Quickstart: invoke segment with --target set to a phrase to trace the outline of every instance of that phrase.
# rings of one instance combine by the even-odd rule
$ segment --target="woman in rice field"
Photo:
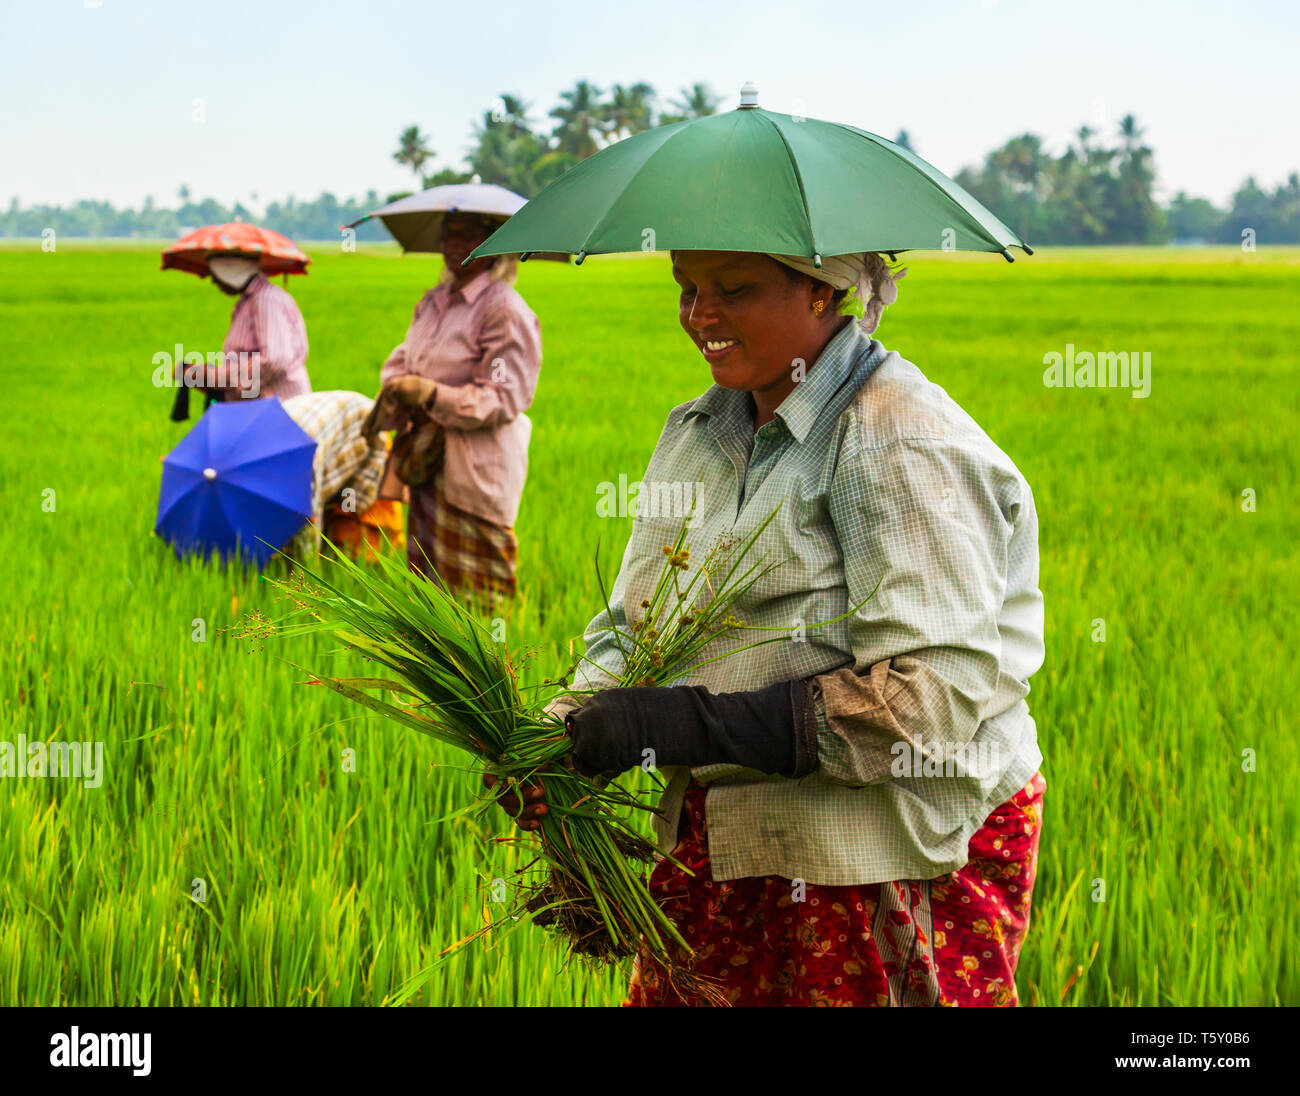
[[[513,529],[524,487],[531,422],[524,413],[532,401],[541,369],[540,323],[514,287],[518,258],[479,259],[463,268],[460,263],[500,225],[500,219],[471,213],[450,213],[444,218],[441,241],[445,264],[440,282],[420,299],[405,338],[392,353],[381,370],[381,428],[390,429],[409,419],[436,425],[436,458],[423,461],[427,476],[408,476],[410,503],[407,549],[411,569],[427,573],[430,565],[450,587],[494,596],[516,592],[517,541]]]
[[[681,325],[712,370],[713,387],[670,413],[647,470],[642,496],[657,483],[702,483],[688,540],[698,561],[717,538],[744,531],[781,506],[756,548],[783,562],[736,604],[745,623],[790,630],[790,641],[756,647],[703,667],[693,686],[610,688],[621,658],[610,628],[634,625],[680,523],[680,515],[637,516],[610,604],[587,628],[588,657],[575,688],[599,690],[580,705],[562,702],[578,768],[608,775],[652,761],[667,781],[658,826],[661,846],[695,874],[662,860],[651,875],[651,891],[694,947],[693,969],[716,980],[737,1005],[1017,1005],[1014,971],[1029,920],[1044,790],[1035,726],[1024,697],[1044,655],[1035,509],[1030,489],[1012,462],[944,391],[872,336],[884,307],[896,298],[895,274],[876,253],[836,256],[818,269],[808,259],[750,253],[694,251],[673,253]],[[656,962],[643,951],[634,965],[628,1005],[680,1003]],[[531,831],[547,808],[539,787],[502,802]],[[866,302],[860,324],[843,314],[854,299]],[[813,628],[861,604],[845,621]]]
[[[239,377],[232,377],[227,386],[213,393],[226,401],[250,397],[287,399],[312,392],[306,365],[308,342],[304,320],[294,298],[284,289],[273,284],[261,270],[258,256],[231,253],[215,255],[208,259],[208,269],[214,283],[224,294],[238,298],[222,350],[230,361],[242,354],[257,354],[258,367],[252,385],[243,385]]]

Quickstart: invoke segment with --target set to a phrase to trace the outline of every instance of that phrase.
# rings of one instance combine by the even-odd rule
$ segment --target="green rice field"
[[[220,348],[231,301],[193,276],[159,270],[158,246],[60,242],[52,254],[31,243],[0,246],[0,377],[9,411],[0,467],[10,527],[0,634],[0,740],[102,742],[103,782],[0,777],[0,1004],[379,1004],[497,910],[490,885],[520,861],[505,814],[459,815],[482,788],[452,752],[350,705],[286,664],[333,666],[322,639],[244,643],[228,631],[248,610],[283,616],[274,588],[254,575],[178,559],[152,534],[162,457],[191,426],[168,421],[173,392],[152,386],[155,353]],[[1300,249],[1046,250],[1009,266],[998,256],[917,255],[877,335],[951,394],[1016,462],[1036,494],[1048,659],[1030,685],[1048,785],[1032,922],[1016,978],[1028,1005],[1299,1004],[1300,748],[1295,729],[1300,638],[1298,540]],[[666,255],[524,264],[518,286],[543,323],[544,359],[519,533],[521,593],[506,614],[509,647],[544,673],[561,669],[600,600],[593,555],[613,574],[631,519],[598,517],[599,484],[640,477],[668,411],[710,384],[708,368],[680,330]],[[402,338],[418,295],[436,280],[439,260],[376,246],[351,253],[320,243],[309,276],[290,280],[308,326],[313,387],[376,390],[380,363]],[[457,950],[425,980],[412,1004],[610,1005],[623,999],[627,971],[570,964],[543,929],[527,925]],[[1150,352],[1150,390],[1044,386],[1044,355],[1080,350]]]

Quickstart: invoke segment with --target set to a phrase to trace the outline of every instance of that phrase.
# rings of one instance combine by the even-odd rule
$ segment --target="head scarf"
[[[885,306],[893,304],[897,298],[896,280],[906,275],[906,267],[891,271],[882,256],[874,252],[863,252],[821,257],[821,268],[815,265],[812,258],[768,253],[769,257],[795,270],[832,285],[836,289],[857,289],[857,298],[863,302],[863,312],[858,325],[869,335],[877,329]]]

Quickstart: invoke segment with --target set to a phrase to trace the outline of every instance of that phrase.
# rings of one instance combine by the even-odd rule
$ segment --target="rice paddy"
[[[315,667],[328,657],[324,638],[243,643],[228,630],[249,609],[282,617],[274,589],[254,575],[178,559],[152,535],[160,462],[189,426],[168,421],[172,393],[152,386],[155,353],[219,348],[230,300],[191,276],[159,272],[156,246],[61,243],[53,254],[30,244],[0,248],[0,370],[10,412],[0,462],[10,523],[0,638],[0,740],[102,743],[101,780],[0,778],[0,1004],[382,1004],[448,947],[491,920],[519,860],[502,813],[475,820],[457,812],[483,792],[461,755],[311,685],[280,657]],[[1016,462],[1036,494],[1048,659],[1030,685],[1048,784],[1033,919],[1016,978],[1025,1005],[1300,1004],[1297,915],[1300,745],[1294,732],[1300,571],[1296,564],[1300,249],[1045,251],[1025,260],[916,256],[877,335],[946,389]],[[541,319],[545,351],[519,532],[521,593],[504,614],[510,651],[541,675],[563,670],[601,597],[592,561],[597,546],[611,575],[631,524],[600,506],[602,486],[639,478],[669,409],[707,388],[709,372],[677,326],[676,295],[664,255],[523,265],[519,288]],[[374,392],[382,360],[402,337],[419,294],[437,279],[437,259],[309,244],[313,273],[290,281],[308,324],[312,385]],[[412,997],[412,1004],[618,1004],[627,970],[561,963],[562,949],[541,929],[524,925],[448,956]],[[1080,351],[1150,353],[1149,396],[1124,387],[1044,385],[1045,355]]]

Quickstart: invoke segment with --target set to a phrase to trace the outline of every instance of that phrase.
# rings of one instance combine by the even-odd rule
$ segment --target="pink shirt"
[[[531,405],[540,372],[541,344],[539,320],[512,286],[492,279],[486,270],[455,292],[446,284],[427,291],[418,303],[404,342],[396,347],[381,370],[382,385],[409,373],[435,381],[438,387],[428,413],[446,429],[444,488],[449,503],[494,524],[512,528],[517,516],[527,472],[527,453],[532,424],[524,412]]]
[[[264,274],[257,274],[244,290],[234,308],[230,327],[222,348],[224,353],[259,353],[259,362],[255,383],[246,386],[260,398],[278,397],[287,398],[312,392],[305,364],[308,353],[308,342],[302,315],[292,296],[285,290],[272,284]],[[224,400],[238,399],[243,386],[237,383],[224,389]]]

